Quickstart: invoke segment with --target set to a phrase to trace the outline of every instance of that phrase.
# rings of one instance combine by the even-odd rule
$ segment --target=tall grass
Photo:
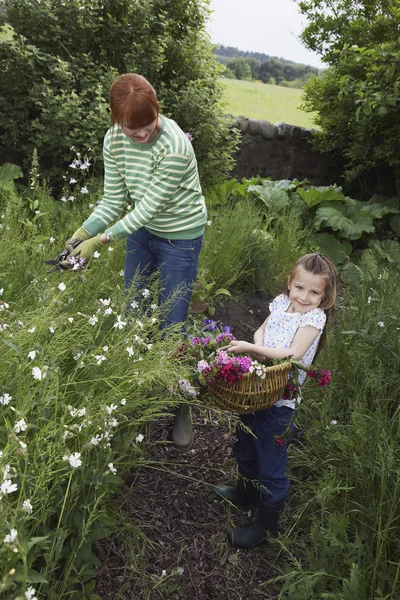
[[[291,538],[287,542],[287,552],[305,557],[302,563],[293,561],[293,570],[286,577],[282,597],[308,599],[334,598],[338,600],[373,600],[377,598],[396,599],[400,597],[400,500],[398,492],[400,481],[400,420],[399,397],[400,323],[398,305],[400,246],[393,241],[384,261],[374,250],[365,253],[361,263],[358,284],[343,290],[338,315],[326,347],[321,356],[324,365],[332,368],[333,380],[322,400],[307,395],[299,413],[299,424],[304,433],[302,443],[293,447],[291,458],[296,480],[295,512]],[[373,279],[373,262],[380,274]]]

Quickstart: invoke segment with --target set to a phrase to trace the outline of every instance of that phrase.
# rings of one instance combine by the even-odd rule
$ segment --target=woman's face
[[[157,134],[159,129],[159,120],[157,116],[152,123],[145,127],[136,129],[132,128],[125,124],[121,124],[121,128],[124,134],[135,142],[138,143],[143,144],[151,142]]]

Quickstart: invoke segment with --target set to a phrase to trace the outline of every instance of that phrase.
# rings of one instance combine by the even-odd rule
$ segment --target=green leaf
[[[36,545],[42,542],[44,542],[48,543],[48,536],[43,536],[39,537],[32,537],[28,543],[28,550],[29,550]]]
[[[332,234],[327,233],[315,234],[314,238],[319,248],[321,253],[325,254],[331,258],[335,263],[337,265],[344,263],[349,257],[352,251],[352,246],[350,242],[346,240],[340,241]]]
[[[345,197],[342,192],[341,188],[339,188],[332,186],[327,187],[323,186],[315,187],[308,188],[298,188],[297,193],[307,205],[309,209],[325,201],[344,201]]]
[[[89,600],[102,600],[101,597],[96,594],[91,594],[89,598]]]
[[[8,340],[3,339],[2,341],[11,348],[18,354],[20,354],[20,348]]]
[[[4,163],[0,168],[0,185],[8,184],[12,183],[15,179],[19,179],[23,177],[23,173],[20,167],[14,164],[10,163]]]
[[[220,295],[224,295],[231,296],[231,294],[228,289],[222,288],[220,288],[214,292],[214,294],[215,296]]]
[[[33,569],[28,569],[27,574],[27,579],[26,579],[28,583],[43,583],[47,584],[49,582],[41,574]],[[25,575],[24,570],[22,565],[18,565],[16,568],[16,571],[13,577],[14,580],[18,582],[25,582]]]
[[[323,227],[329,227],[335,231],[339,231],[342,236],[348,239],[352,240],[360,238],[363,232],[373,232],[375,229],[371,218],[368,214],[356,211],[348,207],[339,208],[335,206],[326,205],[318,207],[314,224],[317,230]],[[349,216],[344,213],[346,211]]]
[[[400,215],[397,215],[390,218],[390,225],[392,229],[399,238],[400,236]]]

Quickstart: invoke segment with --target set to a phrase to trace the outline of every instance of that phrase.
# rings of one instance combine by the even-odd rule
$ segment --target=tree
[[[298,3],[301,11],[309,22],[301,37],[309,48],[320,53],[323,61],[329,67],[322,79],[312,79],[305,87],[305,109],[318,112],[315,121],[321,131],[316,136],[316,143],[322,151],[334,151],[340,153],[346,161],[347,176],[350,180],[365,174],[385,163],[391,167],[400,199],[400,122],[399,118],[400,92],[400,50],[398,42],[398,28],[400,20],[400,7],[391,0],[366,0],[362,3],[355,0],[304,0]]]
[[[70,144],[89,143],[84,134],[86,113],[98,113],[98,122],[94,125],[95,149],[99,149],[107,126],[107,108],[110,83],[116,74],[130,71],[144,74],[155,87],[165,115],[174,118],[184,130],[191,133],[204,184],[209,185],[230,169],[234,143],[229,133],[221,102],[222,94],[218,79],[220,68],[212,54],[212,47],[205,27],[209,12],[208,0],[86,0],[4,0],[0,23],[9,23],[15,31],[14,39],[0,44],[0,68],[5,75],[0,81],[0,102],[6,118],[0,125],[1,154],[18,156],[27,163],[32,147],[38,148],[42,166],[48,162],[61,167],[69,157]],[[74,110],[79,121],[79,128],[69,127],[75,123]],[[49,149],[47,136],[54,145]]]
[[[249,65],[244,58],[240,57],[231,59],[226,63],[226,67],[232,71],[237,79],[243,80],[252,78],[252,74],[251,69]]]

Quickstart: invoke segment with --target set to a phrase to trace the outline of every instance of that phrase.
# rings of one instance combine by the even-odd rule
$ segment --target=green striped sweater
[[[108,131],[104,140],[103,152],[105,169],[104,194],[102,200],[82,226],[93,235],[102,231],[120,216],[128,193],[135,206],[133,210],[105,231],[118,239],[123,238],[142,227],[161,237],[173,239],[194,239],[202,235],[207,218],[207,213],[199,179],[196,158],[191,144],[186,135],[173,120],[161,116],[161,127],[153,141],[147,144],[138,144],[126,136],[117,124]]]

